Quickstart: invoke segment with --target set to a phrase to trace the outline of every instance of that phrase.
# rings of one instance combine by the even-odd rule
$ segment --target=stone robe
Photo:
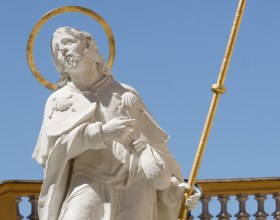
[[[33,157],[40,164],[44,167],[45,176],[40,195],[38,208],[40,220],[124,220],[168,220],[177,218],[183,194],[179,192],[178,183],[183,181],[181,170],[166,146],[168,136],[157,124],[148,112],[136,91],[127,85],[121,84],[106,76],[90,91],[79,91],[67,85],[52,94],[47,101],[45,109],[43,123]],[[103,141],[102,134],[102,125],[115,117],[126,117],[135,119],[134,132],[133,138],[121,143],[114,141]],[[136,140],[142,140],[145,149],[138,153],[132,143]]]

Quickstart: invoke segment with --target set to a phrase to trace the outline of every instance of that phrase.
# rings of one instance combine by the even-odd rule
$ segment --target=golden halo
[[[85,14],[94,19],[102,26],[106,33],[108,39],[109,45],[109,57],[107,63],[107,67],[111,68],[113,64],[115,56],[115,43],[113,33],[110,27],[106,21],[99,15],[95,12],[87,8],[82,7],[78,6],[64,6],[55,9],[45,14],[35,25],[30,33],[27,45],[27,58],[28,64],[34,76],[42,85],[51,90],[56,90],[57,86],[54,84],[45,79],[40,73],[35,64],[34,57],[34,51],[33,51],[35,40],[39,31],[44,24],[50,19],[55,16],[66,12],[77,12]]]

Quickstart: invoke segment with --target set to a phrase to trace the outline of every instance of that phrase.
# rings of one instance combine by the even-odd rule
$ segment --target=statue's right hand
[[[121,142],[129,140],[133,140],[132,133],[133,135],[133,128],[135,120],[136,119],[129,119],[126,117],[118,117],[110,120],[107,123],[102,126],[103,136],[104,141],[108,141],[108,140],[112,141],[116,141]]]

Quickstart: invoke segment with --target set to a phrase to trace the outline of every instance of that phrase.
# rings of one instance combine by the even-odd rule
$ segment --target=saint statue
[[[61,80],[57,84],[59,88],[51,94],[46,103],[42,126],[33,157],[44,169],[44,180],[41,191],[38,206],[40,220],[177,220],[184,190],[190,186],[184,182],[180,168],[167,147],[168,135],[162,130],[149,113],[136,90],[129,86],[115,81],[110,70],[106,65],[93,38],[89,33],[68,27],[61,27],[56,30],[51,43],[53,60],[61,76]],[[195,208],[201,194],[197,189],[187,202],[191,209]]]

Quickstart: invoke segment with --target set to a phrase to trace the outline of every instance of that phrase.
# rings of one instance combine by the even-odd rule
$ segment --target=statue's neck
[[[105,77],[103,74],[96,72],[92,72],[80,71],[75,74],[71,74],[71,81],[69,82],[71,86],[76,88],[81,91],[92,91],[96,84],[100,81]]]
[[[84,91],[94,91],[98,88],[106,81],[108,77],[103,75],[104,74],[99,74],[98,73],[99,77],[92,77],[91,79],[85,80],[86,78],[82,80],[78,80],[80,81],[74,79],[67,83],[67,85],[71,87],[72,89],[83,92]]]

